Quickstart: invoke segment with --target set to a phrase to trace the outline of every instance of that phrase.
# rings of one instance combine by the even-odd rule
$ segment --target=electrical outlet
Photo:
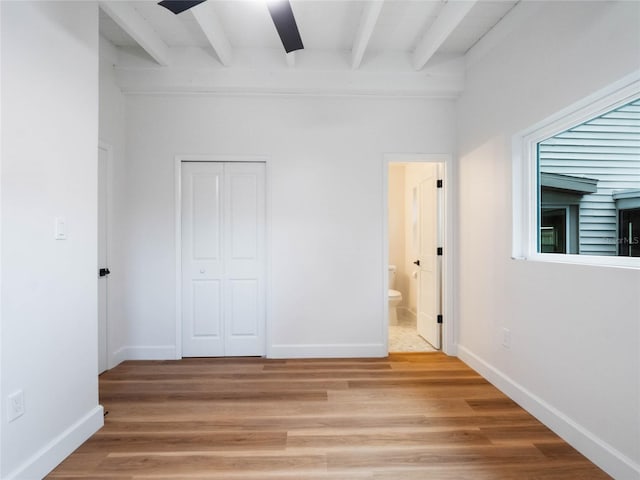
[[[7,411],[8,423],[22,416],[25,412],[24,394],[22,390],[19,390],[8,396]]]
[[[502,345],[505,349],[510,349],[511,345],[511,332],[508,328],[503,328],[503,332]]]

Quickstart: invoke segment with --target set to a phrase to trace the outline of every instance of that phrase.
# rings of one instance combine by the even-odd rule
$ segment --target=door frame
[[[182,359],[182,246],[182,162],[222,162],[265,163],[265,168],[265,293],[265,323],[264,327],[265,357],[270,359],[271,355],[271,255],[271,205],[270,158],[264,155],[181,154],[174,156],[174,195],[175,213],[175,260],[176,286],[175,297],[176,301],[175,320],[175,359]]]
[[[441,232],[443,252],[441,267],[441,288],[443,321],[442,328],[442,352],[448,355],[457,355],[456,328],[456,319],[454,305],[454,274],[455,270],[454,257],[451,253],[454,248],[453,189],[448,187],[453,175],[452,154],[434,154],[420,153],[416,154],[390,153],[383,155],[382,169],[383,193],[383,245],[381,270],[383,277],[383,289],[380,296],[383,300],[381,306],[383,313],[383,342],[387,353],[389,344],[388,331],[389,320],[388,315],[388,287],[389,239],[388,183],[389,179],[389,164],[394,163],[436,163],[442,166],[440,174],[443,181],[443,194],[441,200]]]
[[[106,196],[107,200],[106,211],[106,227],[107,231],[106,240],[107,238],[106,252],[107,264],[113,257],[111,249],[112,249],[113,229],[112,230],[113,220],[113,167],[114,149],[113,145],[99,138],[97,148],[106,151]],[[110,309],[108,276],[104,278],[107,282],[105,326],[106,334],[105,342],[106,344],[106,364],[107,370],[113,368],[116,364],[113,354],[110,350],[110,322]],[[100,170],[98,165],[99,159],[97,155],[96,160],[98,176]],[[100,267],[96,261],[96,275],[97,271]],[[96,176],[96,187],[100,179]],[[100,337],[98,337],[98,342],[100,341]]]

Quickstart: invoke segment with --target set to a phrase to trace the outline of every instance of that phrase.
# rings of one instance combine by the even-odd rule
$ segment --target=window
[[[603,93],[594,96],[515,137],[514,150],[514,257],[538,260],[640,267],[640,209],[640,73],[631,78],[625,79]]]
[[[568,237],[571,231],[570,222],[572,216],[569,211],[569,207],[541,207],[540,246],[540,251],[546,253],[573,253],[571,248],[568,248]]]
[[[618,213],[618,255],[632,257],[640,257],[640,189],[617,192],[613,195]]]
[[[620,217],[619,224],[620,228],[619,235],[619,242],[618,246],[619,250],[619,255],[633,257],[640,257],[640,208],[633,209],[620,210]]]
[[[594,193],[597,189],[597,179],[545,172],[540,172],[538,177],[540,205],[539,240],[539,246],[538,251],[542,253],[566,253],[575,254],[579,253],[579,241],[580,235],[579,226],[580,206],[582,198],[585,194]],[[557,240],[553,249],[549,245],[550,236]],[[562,212],[562,223],[558,223],[560,212]],[[540,158],[540,148],[538,148],[538,158]],[[548,229],[553,226],[553,230]]]

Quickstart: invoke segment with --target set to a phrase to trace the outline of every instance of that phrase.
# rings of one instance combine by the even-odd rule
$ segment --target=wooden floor
[[[180,361],[129,361],[100,376],[101,402],[108,412],[103,430],[99,431],[47,477],[53,479],[97,479],[128,480],[149,479],[388,480],[507,479],[582,480],[611,478],[457,359],[438,353],[394,354],[384,359],[307,360],[221,359],[187,359]]]

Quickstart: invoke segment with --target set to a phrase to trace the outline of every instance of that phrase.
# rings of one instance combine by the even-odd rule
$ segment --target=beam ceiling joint
[[[368,46],[376,24],[383,6],[384,0],[371,0],[365,5],[354,43],[352,50],[351,64],[353,69],[358,69],[360,66],[365,52]]]
[[[471,10],[478,0],[469,0],[465,1],[449,0],[442,8],[440,13],[434,22],[419,42],[413,54],[413,65],[416,71],[421,70],[443,44],[451,34],[460,24],[465,17]]]
[[[99,2],[100,8],[117,24],[143,48],[156,62],[162,66],[169,66],[169,48],[147,21],[137,10],[126,2],[118,1],[106,1],[104,0]]]
[[[286,62],[289,68],[295,68],[296,60],[296,55],[297,51],[291,51],[293,52],[286,53]]]
[[[189,10],[189,13],[194,19],[206,37],[222,65],[228,67],[232,64],[233,58],[233,51],[229,41],[222,27],[222,25],[216,12],[214,2],[209,1],[200,4]]]

